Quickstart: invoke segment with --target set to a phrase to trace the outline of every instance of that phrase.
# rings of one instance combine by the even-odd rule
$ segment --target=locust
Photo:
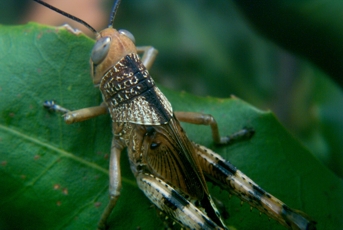
[[[148,71],[152,65],[158,52],[151,46],[136,47],[133,35],[128,31],[114,29],[113,22],[121,0],[115,1],[109,23],[108,28],[98,32],[84,21],[39,0],[35,1],[86,26],[95,33],[96,42],[91,52],[90,62],[92,79],[95,86],[99,87],[102,95],[103,101],[100,105],[73,111],[68,110],[56,104],[52,101],[45,101],[44,106],[50,109],[64,113],[64,119],[67,124],[83,121],[107,113],[111,115],[113,136],[109,164],[109,202],[102,215],[98,224],[98,229],[106,229],[106,223],[120,195],[122,185],[121,180],[120,155],[126,147],[132,173],[136,178],[138,186],[164,217],[168,217],[167,226],[172,227],[176,224],[186,229],[228,229],[211,196],[206,182],[209,181],[241,199],[286,227],[290,229],[316,229],[316,222],[302,212],[291,208],[278,199],[267,192],[220,155],[207,148],[189,140],[180,123],[185,122],[210,126],[214,143],[220,145],[229,144],[240,138],[246,137],[250,138],[255,132],[251,129],[244,129],[232,135],[221,137],[219,131],[217,123],[211,115],[193,112],[174,112],[171,104],[155,84]]]

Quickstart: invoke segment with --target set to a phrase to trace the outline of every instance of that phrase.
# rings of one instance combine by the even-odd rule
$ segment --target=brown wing
[[[196,206],[200,205],[211,219],[221,227],[225,228],[225,225],[221,221],[219,212],[216,209],[210,197],[204,176],[195,156],[195,149],[178,122],[174,116],[167,124],[156,126],[146,126],[147,131],[143,139],[143,158],[149,171],[166,182],[173,186],[176,190],[188,195],[199,202]]]
[[[196,160],[194,149],[191,142],[187,137],[179,123],[175,118],[172,118],[168,124],[156,126],[148,126],[146,134],[143,141],[144,155],[143,156],[150,172],[169,183],[175,188],[197,199],[202,200],[205,194],[208,194],[208,191],[203,174]]]

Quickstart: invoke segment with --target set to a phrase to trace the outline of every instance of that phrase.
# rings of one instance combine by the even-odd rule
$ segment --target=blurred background
[[[343,27],[342,19],[343,4],[339,1],[320,0],[316,1],[298,1],[262,0],[257,3],[245,0],[219,0],[215,1],[195,0],[184,1],[180,0],[127,0],[122,2],[116,17],[115,28],[125,28],[134,34],[137,45],[151,45],[159,50],[159,54],[150,72],[156,82],[166,87],[180,91],[186,91],[195,95],[227,98],[234,95],[263,110],[272,110],[284,126],[298,139],[321,161],[337,175],[343,178],[343,100],[342,87]],[[56,26],[67,23],[93,37],[91,31],[32,1],[14,0],[0,2],[0,23],[9,25],[22,24],[32,21]],[[52,5],[82,19],[98,30],[106,28],[113,1],[85,0],[46,0]]]

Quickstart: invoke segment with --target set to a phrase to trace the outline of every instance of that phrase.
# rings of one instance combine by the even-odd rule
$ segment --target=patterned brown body
[[[121,149],[127,146],[131,168],[141,189],[154,204],[162,211],[185,227],[193,229],[226,229],[208,191],[205,178],[236,195],[256,208],[277,220],[282,224],[293,229],[315,229],[315,222],[311,221],[305,214],[291,209],[279,200],[262,189],[249,178],[220,156],[205,147],[190,142],[175,116],[170,103],[167,99],[155,85],[144,65],[140,61],[138,55],[131,53],[124,57],[106,72],[100,82],[100,88],[105,102],[111,115],[113,124],[114,145]],[[168,187],[168,191],[161,192],[163,186]],[[188,209],[189,215],[182,214]]]
[[[115,65],[106,72],[100,83],[100,88],[104,100],[108,107],[113,122],[128,122],[137,124],[152,125],[159,125],[168,123],[173,115],[171,104],[169,102],[156,86],[145,67],[139,59],[138,54],[129,54],[124,57]]]
[[[144,54],[141,62],[137,54],[137,49],[133,42],[133,36],[126,31],[118,31],[110,27],[96,34],[97,40],[91,54],[91,72],[94,84],[99,87],[103,96],[104,103],[99,106],[72,111],[67,110],[51,102],[47,102],[45,106],[65,113],[65,123],[79,122],[108,112],[112,117],[113,135],[110,160],[110,181],[109,185],[110,201],[101,218],[98,225],[99,229],[105,228],[106,222],[120,195],[121,183],[120,156],[123,149],[127,148],[132,172],[135,176],[139,187],[157,208],[174,222],[178,222],[183,227],[189,229],[227,229],[214,205],[205,181],[210,181],[244,200],[288,228],[306,230],[315,229],[315,222],[299,211],[290,208],[273,196],[265,191],[231,164],[213,151],[190,141],[183,130],[178,120],[195,124],[203,124],[211,126],[214,141],[218,144],[230,144],[234,136],[220,137],[216,121],[211,115],[181,112],[174,113],[171,104],[155,85],[146,68],[151,66],[157,51],[151,47],[143,47]],[[75,18],[43,2],[35,0],[40,3],[75,20]],[[120,1],[116,1],[110,24],[111,25],[118,5]],[[239,135],[250,134],[246,130]],[[77,20],[86,25],[81,19]]]
[[[139,59],[138,54],[129,54],[124,57],[115,65],[107,71],[101,81],[99,86],[106,104],[112,117],[115,145],[122,146],[127,146],[131,168],[136,177],[140,175],[152,175],[170,185],[179,193],[187,197],[188,201],[205,209],[209,217],[207,221],[211,222],[211,219],[217,223],[212,226],[218,225],[225,228],[219,217],[219,214],[212,204],[203,174],[196,157],[193,145],[189,140],[174,116],[170,102],[155,85],[153,80],[144,66]],[[161,200],[162,204],[169,201]],[[174,215],[169,211],[169,215]]]

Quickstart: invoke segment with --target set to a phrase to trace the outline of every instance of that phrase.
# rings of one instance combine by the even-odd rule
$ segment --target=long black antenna
[[[121,0],[117,0],[114,4],[112,10],[109,23],[108,26],[109,27],[113,27],[111,28],[115,27],[113,25],[115,17],[117,10],[119,7]]]
[[[61,10],[47,3],[40,0],[33,0],[38,3],[39,3],[44,6],[51,9],[52,10],[65,16],[73,20],[82,24],[91,30],[96,34],[98,33],[94,28],[84,21],[83,20],[76,17]]]

